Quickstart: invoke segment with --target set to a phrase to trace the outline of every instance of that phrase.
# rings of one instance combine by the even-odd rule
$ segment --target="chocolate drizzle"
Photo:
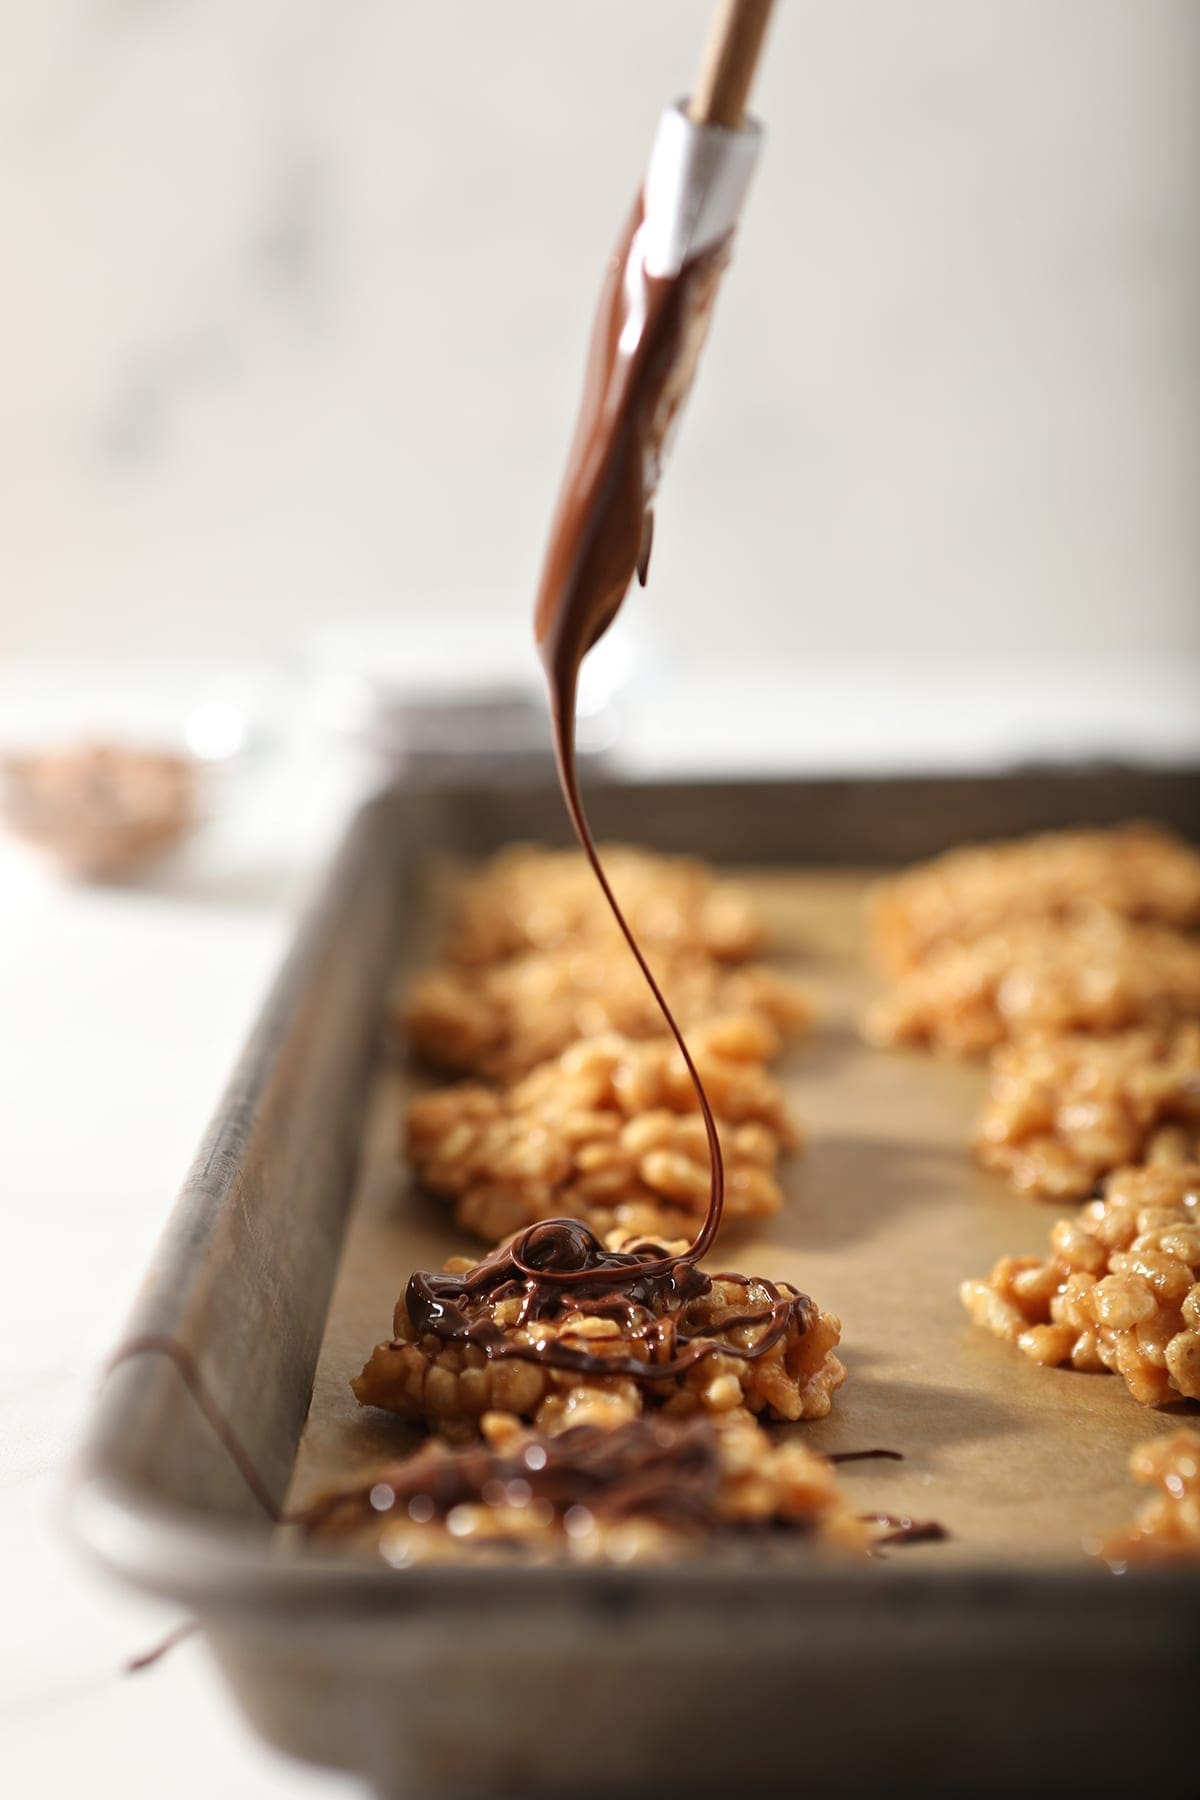
[[[778,1342],[794,1318],[803,1330],[812,1303],[791,1289],[756,1280],[767,1305],[716,1325],[722,1339],[691,1337],[680,1326],[680,1309],[709,1291],[712,1282],[697,1266],[717,1236],[724,1208],[724,1168],[713,1110],[684,1037],[618,903],[596,850],[579,793],[575,753],[575,711],[580,665],[617,613],[633,577],[646,578],[653,530],[652,504],[666,439],[688,389],[728,247],[727,239],[691,258],[675,276],[654,275],[646,268],[644,219],[640,199],[607,270],[595,324],[578,423],[556,509],[536,605],[535,634],[547,675],[559,781],[577,836],[611,911],[679,1049],[695,1090],[706,1133],[711,1173],[708,1207],[696,1238],[681,1253],[647,1239],[613,1252],[577,1220],[552,1220],[535,1224],[462,1275],[414,1273],[405,1296],[410,1321],[417,1333],[480,1347],[489,1358],[518,1357],[588,1374],[622,1374],[644,1381],[676,1376],[715,1351],[746,1359],[762,1355]],[[567,1311],[617,1320],[630,1355],[601,1355],[561,1336],[515,1338],[494,1322],[495,1305],[519,1296],[521,1326],[556,1320]],[[747,1346],[729,1345],[725,1334],[738,1328],[762,1327]]]
[[[679,1528],[711,1528],[720,1524],[721,1464],[715,1429],[707,1419],[677,1421],[638,1419],[614,1427],[574,1426],[554,1436],[533,1436],[504,1451],[480,1444],[450,1450],[436,1442],[378,1473],[353,1490],[331,1495],[307,1510],[302,1521],[310,1532],[337,1531],[394,1511],[422,1523],[446,1518],[457,1505],[541,1506],[559,1517],[577,1506],[606,1521],[645,1516]]]
[[[713,1353],[749,1360],[766,1353],[784,1334],[793,1318],[804,1328],[812,1302],[792,1288],[757,1278],[748,1284],[764,1293],[764,1307],[717,1319],[701,1334],[686,1330],[686,1307],[711,1291],[711,1278],[695,1266],[694,1247],[673,1256],[655,1243],[636,1244],[624,1252],[608,1250],[584,1224],[570,1219],[537,1223],[463,1274],[417,1272],[410,1278],[404,1303],[413,1329],[446,1342],[473,1344],[491,1358],[519,1358],[582,1374],[622,1375],[644,1382],[675,1378]],[[566,1333],[538,1337],[538,1323],[555,1323],[566,1315],[616,1320],[627,1355],[589,1349]],[[528,1334],[518,1338],[495,1321],[495,1306],[515,1298],[520,1302],[517,1322]],[[730,1343],[729,1332],[760,1327],[749,1346]]]
[[[651,504],[659,476],[664,442],[686,392],[728,250],[727,240],[690,260],[675,277],[651,276],[644,263],[643,220],[640,202],[609,266],[597,313],[578,423],[552,525],[535,611],[535,637],[547,676],[558,775],[575,832],[620,930],[651,991],[688,1070],[705,1128],[711,1167],[710,1197],[703,1224],[686,1257],[696,1263],[708,1252],[719,1230],[724,1206],[724,1169],[714,1116],[698,1070],[672,1012],[624,916],[599,859],[580,796],[575,755],[575,716],[579,671],[585,656],[613,621],[635,572],[645,581],[653,529]]]
[[[869,1460],[884,1460],[901,1461],[905,1460],[903,1453],[885,1448],[871,1448],[861,1450],[826,1453],[826,1459],[834,1465]]]
[[[570,744],[573,739],[575,686],[582,660],[611,624],[635,575],[645,585],[653,532],[652,499],[658,483],[665,443],[686,393],[722,269],[729,258],[727,239],[690,259],[676,276],[652,275],[645,266],[645,228],[640,200],[608,265],[594,325],[579,417],[553,519],[535,610],[535,634],[551,683],[556,726]]]

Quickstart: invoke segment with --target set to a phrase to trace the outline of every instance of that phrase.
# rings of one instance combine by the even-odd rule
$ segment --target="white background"
[[[0,226],[5,238],[0,430],[3,510],[0,654],[45,649],[276,653],[341,607],[399,615],[432,586],[488,585],[523,619],[568,432],[597,277],[635,186],[659,108],[689,84],[709,7],[685,0],[41,0],[0,9]],[[1200,642],[1200,233],[1200,7],[1180,0],[781,0],[756,101],[770,134],[693,410],[664,493],[648,607],[671,643],[840,656],[865,647],[899,663],[1129,652],[1194,657]]]

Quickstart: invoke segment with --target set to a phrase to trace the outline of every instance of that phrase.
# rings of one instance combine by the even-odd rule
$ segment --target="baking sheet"
[[[1063,1208],[1022,1198],[972,1163],[967,1143],[986,1079],[984,1069],[909,1053],[876,1051],[862,1043],[854,1024],[873,985],[862,966],[862,903],[869,877],[851,871],[741,871],[770,920],[778,961],[802,977],[820,1001],[820,1022],[778,1069],[806,1133],[806,1149],[784,1165],[785,1209],[763,1229],[725,1236],[719,1262],[795,1282],[841,1316],[847,1377],[828,1420],[785,1427],[821,1451],[895,1448],[906,1460],[849,1465],[841,1477],[863,1508],[938,1520],[952,1533],[948,1543],[910,1545],[888,1559],[903,1566],[1008,1563],[1082,1567],[1085,1542],[1128,1522],[1139,1497],[1125,1469],[1131,1446],[1196,1414],[1193,1407],[1154,1412],[1133,1402],[1119,1378],[1040,1368],[970,1324],[957,1296],[961,1279],[985,1273],[1002,1253],[1046,1252],[1048,1229]],[[348,1385],[377,1341],[389,1335],[392,1307],[410,1272],[470,1247],[438,1203],[416,1192],[397,1155],[403,1108],[418,1076],[390,1065],[376,1079],[352,1220],[324,1337],[309,1418],[297,1459],[289,1504],[299,1505],[412,1446],[416,1437],[398,1421],[356,1405]],[[447,868],[433,862],[425,873],[422,930],[410,943],[409,970],[428,957],[447,895]]]

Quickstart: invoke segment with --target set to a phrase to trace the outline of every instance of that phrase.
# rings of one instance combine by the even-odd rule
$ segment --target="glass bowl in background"
[[[172,858],[230,808],[231,798],[282,741],[290,708],[279,677],[251,671],[182,670],[176,666],[98,660],[26,662],[0,670],[0,820],[8,846],[29,853],[67,877],[111,882],[134,878]]]

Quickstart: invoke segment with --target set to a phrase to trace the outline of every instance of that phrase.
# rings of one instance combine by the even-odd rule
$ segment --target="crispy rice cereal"
[[[196,776],[191,760],[179,755],[104,743],[88,744],[9,759],[0,771],[0,797],[4,822],[11,832],[79,877],[118,874],[144,863],[183,836],[193,822],[196,806]]]
[[[1163,1025],[1200,1015],[1200,939],[1150,925],[1131,925],[1112,914],[1090,912],[1071,922],[1022,922],[968,944],[948,943],[904,976],[867,1017],[868,1037],[885,1045],[918,1044],[960,1056],[982,1055],[998,1044],[1038,1030],[1110,1033],[1138,1025]]]
[[[1001,1258],[988,1279],[964,1282],[962,1300],[975,1323],[1014,1344],[1035,1362],[1051,1366],[1069,1362],[1078,1370],[1119,1372],[1133,1397],[1147,1406],[1200,1397],[1200,1164],[1121,1169],[1108,1180],[1105,1198],[1087,1205],[1078,1218],[1059,1220],[1050,1233],[1052,1253],[1048,1260],[1030,1256]]]
[[[571,1043],[613,1032],[638,1040],[662,1035],[662,1016],[641,972],[622,943],[605,948],[569,948],[523,955],[495,965],[473,968],[444,964],[416,979],[399,1019],[418,1053],[436,1067],[510,1080],[555,1057]],[[777,1040],[806,1026],[811,1015],[809,1003],[787,977],[758,964],[729,968],[692,953],[660,954],[651,963],[683,1029],[723,1016],[749,1016],[760,1030],[773,1032]]]
[[[445,950],[448,961],[474,965],[497,962],[530,951],[550,951],[595,940],[601,948],[619,944],[619,931],[589,864],[581,852],[548,850],[519,844],[501,852],[465,884],[455,908]],[[599,849],[604,868],[637,940],[651,953],[687,951],[725,962],[741,962],[762,953],[765,928],[750,894],[736,885],[717,878],[711,867],[685,857],[666,857],[628,846],[608,845]]]
[[[1075,1034],[1037,1036],[994,1051],[990,1089],[976,1130],[976,1153],[984,1165],[1007,1173],[1016,1189],[1047,1199],[1076,1199],[1092,1194],[1099,1178],[1123,1164],[1200,1160],[1200,1024],[1189,1022],[1167,1030],[1135,1030],[1110,1036]]]
[[[617,1424],[651,1410],[676,1419],[699,1414],[757,1414],[784,1420],[826,1417],[846,1371],[833,1352],[840,1339],[840,1320],[811,1303],[793,1313],[780,1340],[752,1360],[720,1353],[722,1343],[749,1349],[757,1339],[757,1326],[722,1322],[768,1311],[771,1293],[754,1277],[713,1275],[710,1290],[685,1304],[675,1316],[680,1331],[713,1342],[714,1351],[684,1371],[650,1384],[621,1373],[603,1377],[510,1356],[489,1360],[480,1346],[416,1336],[402,1295],[395,1310],[393,1339],[378,1346],[352,1387],[361,1404],[380,1407],[460,1440],[477,1434],[483,1414],[499,1410],[554,1434],[575,1424]],[[516,1297],[489,1308],[489,1315],[515,1342],[541,1345],[558,1341],[600,1357],[650,1359],[646,1343],[623,1337],[617,1320],[567,1308],[556,1318],[523,1326],[518,1320],[521,1303]],[[465,1274],[473,1264],[461,1257],[446,1264],[447,1271]]]
[[[1184,1428],[1137,1446],[1130,1456],[1130,1470],[1135,1480],[1160,1492],[1145,1502],[1129,1529],[1108,1537],[1099,1548],[1099,1555],[1120,1568],[1131,1562],[1169,1562],[1200,1558],[1200,1431]]]
[[[1052,833],[1013,841],[955,849],[878,886],[870,912],[870,943],[876,962],[888,976],[902,975],[948,942],[973,940],[1023,920],[1067,920],[1084,905],[1097,906],[1131,920],[1157,922],[1185,930],[1200,925],[1200,852],[1161,826],[1135,822],[1116,829]]]
[[[309,1536],[373,1552],[395,1566],[503,1551],[537,1561],[642,1563],[682,1555],[752,1535],[755,1543],[804,1536],[841,1551],[866,1552],[872,1533],[844,1499],[831,1464],[795,1441],[776,1445],[753,1420],[637,1418],[609,1429],[577,1425],[554,1437],[538,1436],[504,1414],[486,1414],[480,1422],[484,1443],[452,1448],[436,1438],[403,1462],[387,1466],[353,1492],[332,1496],[312,1511]]]
[[[612,1035],[575,1045],[503,1092],[471,1082],[430,1093],[413,1102],[407,1120],[407,1153],[424,1188],[455,1202],[456,1222],[494,1244],[536,1220],[567,1216],[581,1219],[603,1236],[616,1228],[654,1238],[692,1235],[707,1207],[710,1185],[707,1138],[690,1078],[674,1043],[661,1039],[637,1043]],[[726,1164],[726,1216],[730,1221],[773,1215],[783,1201],[774,1173],[780,1153],[798,1142],[781,1090],[761,1064],[772,1038],[749,1022],[731,1021],[697,1030],[690,1046],[718,1120]]]

